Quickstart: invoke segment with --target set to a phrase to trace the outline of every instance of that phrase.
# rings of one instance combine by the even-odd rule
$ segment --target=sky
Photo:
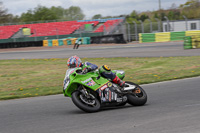
[[[86,19],[90,19],[91,18],[95,15],[97,14],[101,14],[103,16],[110,16],[127,15],[129,14],[134,10],[138,11],[136,12],[151,11],[158,10],[159,7],[158,0],[0,0],[2,3],[3,1],[3,6],[8,9],[8,13],[10,13],[16,15],[20,15],[30,9],[34,9],[38,5],[47,6],[45,7],[57,6],[61,6],[64,8],[68,8],[71,6],[78,6],[82,9],[84,14],[86,15]],[[166,9],[170,7],[174,2],[178,7],[180,4],[184,4],[187,0],[160,0],[161,1],[161,8]]]

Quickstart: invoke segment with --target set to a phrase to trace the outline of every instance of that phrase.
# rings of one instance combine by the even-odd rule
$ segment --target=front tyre
[[[130,94],[127,94],[128,102],[130,104],[134,106],[140,106],[144,105],[147,101],[147,95],[145,91],[144,92],[143,88],[136,84],[132,82],[125,82],[132,85],[135,85],[136,86],[136,90],[135,88]]]
[[[80,109],[86,112],[90,113],[99,111],[101,106],[100,107],[100,103],[99,101],[95,96],[94,94],[90,93],[89,94],[87,97],[82,93],[80,91],[76,91],[72,93],[72,100],[75,105]]]

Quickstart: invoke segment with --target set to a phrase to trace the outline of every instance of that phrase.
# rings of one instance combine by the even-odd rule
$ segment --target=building
[[[163,32],[175,32],[180,31],[195,30],[200,30],[200,20],[188,20],[184,21],[186,20],[182,20],[180,21],[164,21],[162,22],[163,28]]]

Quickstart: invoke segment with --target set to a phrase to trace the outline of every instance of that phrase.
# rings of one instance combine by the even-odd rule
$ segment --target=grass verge
[[[23,59],[19,60],[0,60],[0,100],[12,99],[19,98],[40,96],[56,94],[62,93],[62,85],[64,76],[67,69],[67,64],[66,66],[67,59]],[[99,66],[106,64],[110,66],[114,70],[124,70],[126,73],[125,81],[131,81],[140,84],[145,84],[163,81],[191,77],[200,76],[200,56],[194,56],[192,57],[170,57],[148,58],[127,58],[129,57],[121,58],[83,58],[82,60],[83,62],[88,61],[95,64]]]

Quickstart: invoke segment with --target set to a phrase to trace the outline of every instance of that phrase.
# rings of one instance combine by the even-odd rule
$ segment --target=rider
[[[77,56],[72,56],[68,59],[67,64],[69,68],[82,67],[84,73],[85,73],[96,70],[98,67],[98,66],[89,62],[82,63],[81,59]],[[123,88],[125,85],[125,81],[122,81],[117,75],[112,72],[110,68],[106,65],[104,65],[100,67],[99,70],[100,74],[106,78],[113,80],[111,81],[117,84],[121,87]]]

